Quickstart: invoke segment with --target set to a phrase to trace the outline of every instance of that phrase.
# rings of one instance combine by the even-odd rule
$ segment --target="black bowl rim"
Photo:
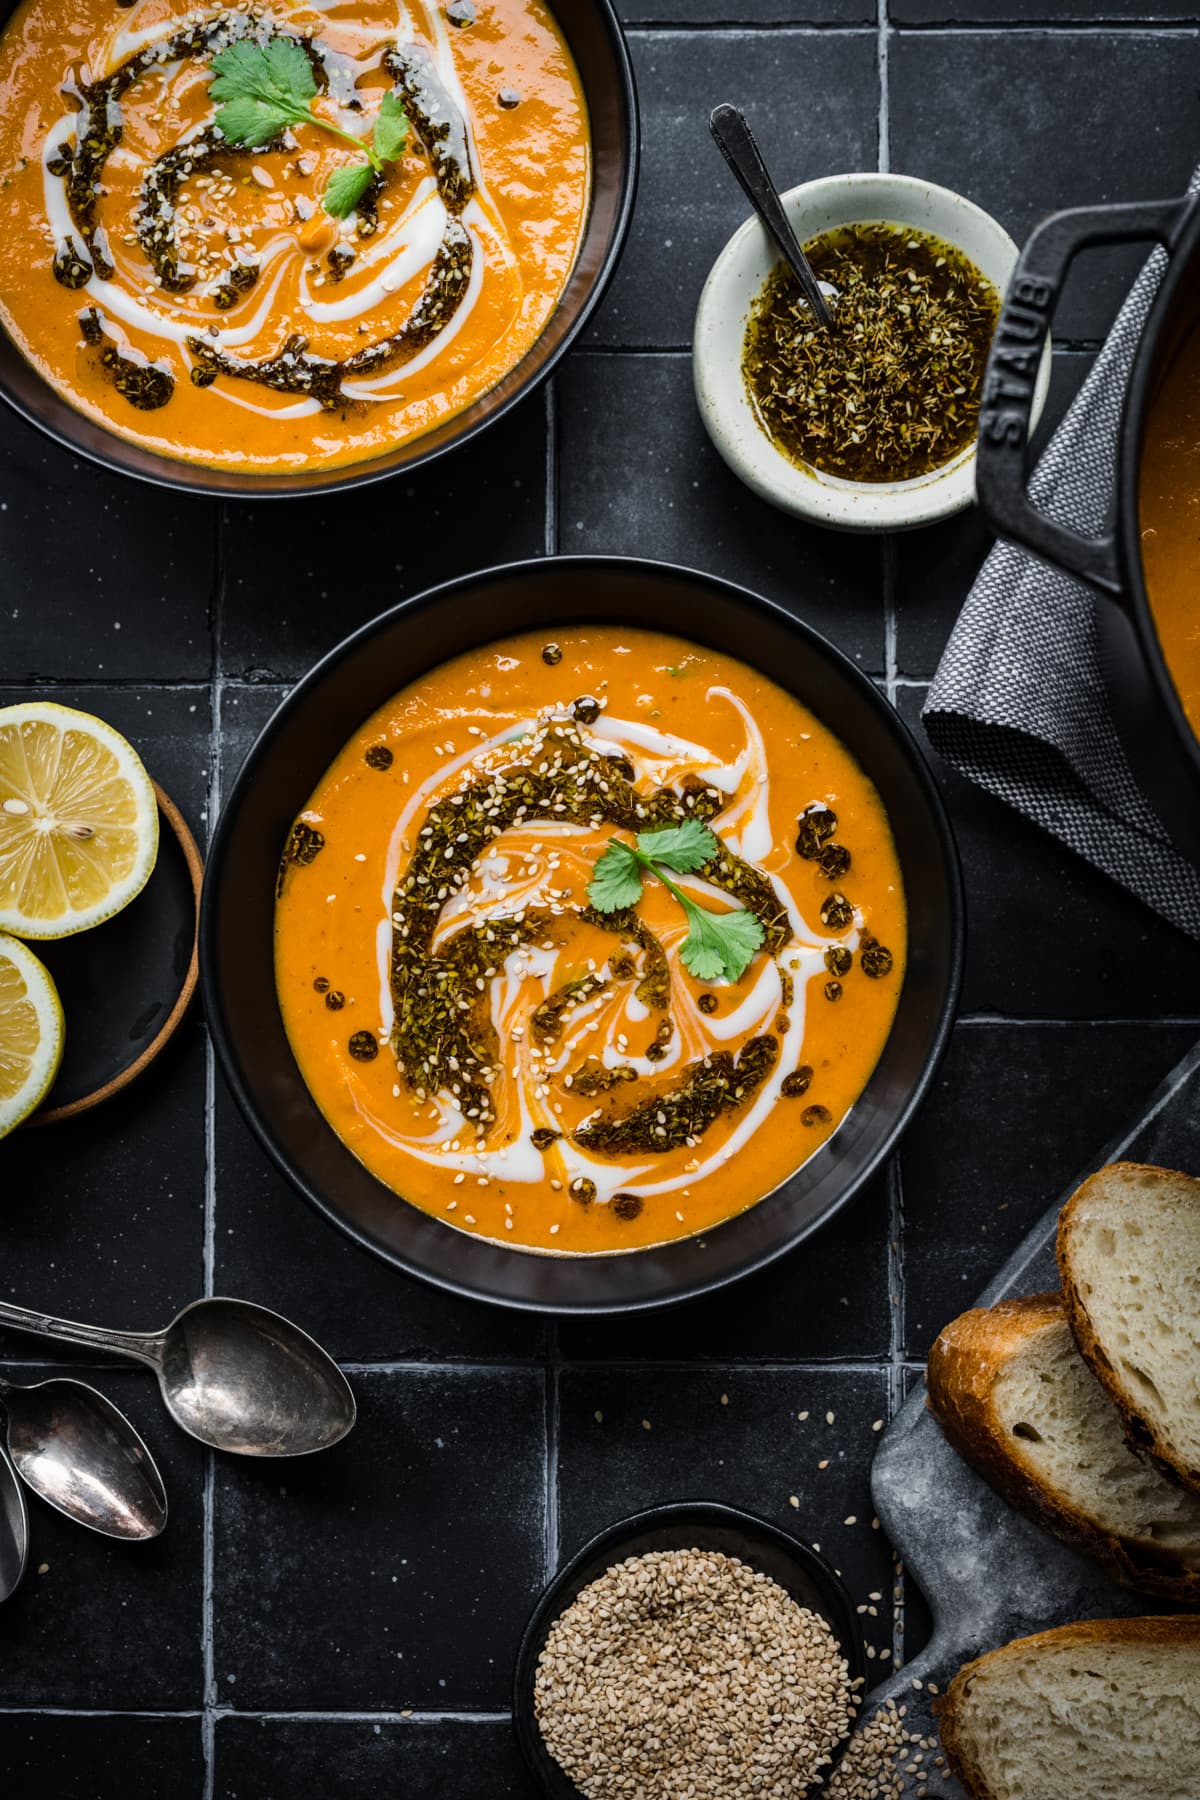
[[[221,806],[208,850],[199,924],[199,951],[204,1014],[222,1073],[253,1135],[288,1181],[321,1215],[361,1247],[403,1273],[463,1298],[549,1316],[606,1316],[659,1309],[713,1293],[765,1267],[795,1249],[848,1203],[889,1157],[931,1085],[952,1036],[962,984],[966,932],[963,884],[959,856],[945,807],[925,757],[895,707],[853,661],[813,627],[754,591],[706,572],[649,558],[581,554],[525,559],[466,574],[410,597],[367,622],[325,654],[285,697],[259,733]],[[373,1239],[316,1191],[274,1139],[249,1096],[226,1023],[216,972],[217,892],[241,795],[255,778],[260,756],[292,709],[305,703],[331,670],[399,616],[450,603],[459,592],[484,583],[525,577],[549,566],[568,576],[574,570],[638,570],[648,579],[701,581],[734,602],[763,610],[785,628],[808,640],[817,652],[839,666],[886,723],[923,796],[940,845],[947,887],[949,940],[947,978],[940,1013],[921,1072],[874,1153],[830,1205],[799,1231],[710,1279],[698,1278],[670,1294],[603,1302],[561,1298],[553,1307],[533,1298],[483,1294],[478,1287],[433,1271]]]
[[[851,1682],[859,1682],[858,1697],[861,1702],[865,1680],[865,1661],[861,1628],[846,1582],[820,1553],[778,1524],[730,1503],[710,1500],[661,1502],[604,1528],[583,1545],[547,1582],[522,1634],[515,1661],[512,1690],[513,1730],[527,1767],[542,1792],[549,1794],[538,1759],[538,1750],[547,1755],[533,1713],[533,1687],[537,1650],[550,1620],[564,1610],[563,1592],[589,1564],[603,1560],[606,1566],[618,1547],[656,1528],[695,1523],[700,1532],[707,1526],[733,1528],[767,1539],[795,1562],[824,1596],[833,1596],[846,1634],[839,1644],[846,1658]],[[834,1767],[848,1742],[846,1738],[834,1753]]]
[[[514,385],[512,392],[464,430],[394,466],[385,466],[385,455],[337,468],[299,473],[291,478],[215,469],[148,451],[154,462],[145,467],[128,466],[118,452],[127,441],[106,430],[97,446],[77,441],[70,431],[44,418],[35,406],[26,404],[0,379],[0,399],[25,421],[70,453],[106,470],[164,490],[220,501],[238,500],[256,503],[328,496],[414,473],[464,445],[502,418],[546,380],[588,324],[611,283],[625,245],[635,203],[640,170],[641,134],[638,94],[628,45],[612,0],[591,0],[611,46],[617,73],[619,100],[626,127],[627,143],[620,183],[620,198],[609,246],[574,320],[537,370]],[[55,392],[35,368],[39,387]],[[193,467],[204,469],[204,481],[192,478]],[[68,417],[86,418],[68,405]]]

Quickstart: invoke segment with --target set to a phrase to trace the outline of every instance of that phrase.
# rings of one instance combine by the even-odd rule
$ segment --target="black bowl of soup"
[[[959,874],[948,824],[920,752],[878,689],[820,636],[767,601],[705,575],[627,559],[553,558],[470,576],[386,612],[330,654],[285,700],[248,756],[215,830],[202,906],[201,963],[209,1022],[227,1080],[257,1136],[303,1195],[355,1239],[403,1270],[465,1294],[535,1310],[597,1312],[654,1306],[717,1287],[785,1252],[830,1218],[886,1158],[926,1089],[947,1040],[959,984],[963,933]]]
[[[1200,197],[1190,194],[1177,199],[1080,209],[1053,215],[1025,245],[1001,312],[986,377],[978,446],[977,485],[981,508],[1000,533],[1089,584],[1097,599],[1095,612],[1106,690],[1121,743],[1138,783],[1180,852],[1200,868],[1200,419]],[[1113,503],[1095,535],[1074,531],[1036,509],[1026,493],[1028,432],[1038,348],[1046,336],[1072,259],[1089,244],[1145,240],[1167,249],[1165,272],[1148,311],[1130,370],[1118,429]]]
[[[0,160],[8,171],[0,206],[0,397],[66,447],[110,468],[190,492],[255,499],[333,490],[418,467],[475,435],[545,377],[592,314],[615,267],[633,207],[638,149],[636,98],[627,51],[610,0],[420,0],[407,12],[374,0],[331,8],[200,10],[182,0],[26,0],[5,14],[0,44]]]

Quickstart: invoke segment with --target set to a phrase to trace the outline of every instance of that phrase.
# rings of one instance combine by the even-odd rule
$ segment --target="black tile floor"
[[[889,1547],[872,1525],[867,1476],[878,1429],[917,1377],[932,1334],[983,1284],[1053,1196],[1200,1033],[1200,951],[988,797],[939,769],[962,848],[972,921],[963,1015],[937,1084],[894,1165],[815,1241],[730,1294],[650,1319],[553,1325],[446,1298],[389,1273],[302,1206],[257,1150],[222,1087],[199,1019],[132,1095],[49,1136],[19,1134],[0,1147],[0,1247],[7,1293],[68,1315],[153,1326],[203,1291],[242,1292],[298,1317],[345,1360],[362,1406],[358,1432],[328,1458],[265,1469],[210,1458],[169,1430],[147,1377],[91,1364],[161,1457],[172,1493],[172,1528],[154,1547],[122,1550],[73,1529],[35,1503],[31,1579],[0,1615],[0,1795],[11,1800],[494,1800],[530,1800],[506,1722],[509,1670],[521,1624],[549,1570],[596,1527],[651,1500],[705,1494],[738,1500],[819,1541],[854,1587],[880,1674],[927,1629],[919,1596],[896,1589]],[[710,569],[774,596],[829,635],[883,684],[910,724],[989,538],[975,516],[891,542],[832,537],[783,518],[738,486],[709,448],[694,411],[686,346],[703,273],[744,209],[703,128],[707,108],[724,97],[752,104],[767,157],[784,180],[878,164],[949,182],[991,209],[1019,236],[1054,206],[1180,190],[1200,145],[1200,7],[1192,0],[653,0],[624,0],[646,124],[642,188],[624,264],[589,335],[548,389],[447,464],[391,487],[388,532],[378,531],[377,491],[285,512],[184,501],[84,468],[6,413],[0,415],[0,702],[45,683],[128,729],[203,836],[249,745],[290,682],[350,627],[400,596],[472,567],[555,550],[643,553]],[[1062,415],[1120,295],[1121,266],[1083,265],[1056,350],[1051,417]],[[30,1339],[0,1342],[4,1369],[48,1367]],[[367,571],[347,590],[342,545],[351,531]]]

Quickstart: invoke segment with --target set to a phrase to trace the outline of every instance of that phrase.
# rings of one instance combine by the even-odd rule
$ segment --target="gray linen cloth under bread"
[[[1200,939],[1200,874],[1175,850],[1132,775],[1107,706],[1095,632],[1095,597],[1084,584],[1003,541],[985,560],[951,635],[922,713],[932,745],[950,765],[1042,826],[1185,932]],[[1102,528],[1111,496],[1122,403],[1137,343],[1165,266],[1165,253],[1157,248],[1145,263],[1088,378],[1030,478],[1029,494],[1041,511],[1086,533]]]

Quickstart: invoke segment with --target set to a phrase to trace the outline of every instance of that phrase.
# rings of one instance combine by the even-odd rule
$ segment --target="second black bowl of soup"
[[[720,1285],[784,1252],[833,1214],[885,1158],[928,1084],[949,1032],[961,969],[962,921],[956,855],[932,781],[908,733],[873,685],[823,639],[769,602],[703,575],[624,559],[557,558],[473,576],[391,610],[335,650],[285,701],[250,754],[217,826],[206,883],[200,950],[209,1017],[225,1073],[254,1130],[298,1188],[345,1231],[401,1268],[464,1293],[530,1309],[602,1311],[661,1304]]]
[[[420,1],[407,12],[364,0],[333,7],[196,8],[181,0],[143,0],[135,15],[107,0],[0,0],[0,162],[8,172],[0,201],[0,397],[67,447],[108,467],[187,491],[257,499],[332,490],[415,468],[474,436],[546,375],[592,313],[615,266],[631,214],[638,157],[636,98],[627,51],[609,0]]]

